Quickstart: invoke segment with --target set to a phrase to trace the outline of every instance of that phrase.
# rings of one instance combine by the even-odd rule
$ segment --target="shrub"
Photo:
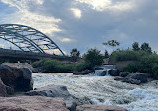
[[[131,64],[130,64],[122,70],[125,72],[129,72],[133,73],[138,72],[139,67],[138,69],[139,66],[138,63],[133,63]]]
[[[95,48],[93,49],[89,49],[87,53],[84,55],[84,59],[87,64],[91,64],[89,65],[92,66],[92,67],[96,65],[101,65],[103,62],[103,58],[104,58],[102,54],[100,54],[100,51]]]
[[[154,77],[157,76],[158,78],[158,64],[154,64],[152,68],[153,75]]]
[[[114,62],[125,61],[138,61],[143,57],[149,55],[150,55],[150,54],[144,51],[135,51],[131,50],[127,49],[129,50],[118,50],[113,52],[110,56],[110,61]]]
[[[72,72],[75,68],[76,67],[72,64],[64,64],[61,62],[57,60],[49,59],[44,59],[33,63],[32,67],[33,66],[35,68],[41,68],[42,69],[46,72],[56,72],[61,73],[64,72],[62,73],[68,72]]]
[[[158,76],[158,55],[156,54],[150,54],[152,55],[144,56],[139,60],[136,62],[132,64],[129,64],[128,66],[123,69],[123,71],[131,72],[135,72],[148,73],[152,74],[153,77]]]
[[[63,72],[65,73],[69,72],[73,72],[75,68],[76,67],[72,64],[63,64],[62,66],[62,64],[57,67],[58,68],[58,72],[62,72],[61,73]]]
[[[91,69],[92,65],[91,67],[91,64],[84,62],[81,63],[77,65],[76,66],[75,71],[82,71],[87,69]]]
[[[45,61],[51,60],[49,59],[42,59],[44,60],[37,61],[32,64],[33,67],[35,68],[42,67],[44,65]]]

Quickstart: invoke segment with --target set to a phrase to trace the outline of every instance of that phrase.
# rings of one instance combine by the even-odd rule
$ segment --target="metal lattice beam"
[[[7,41],[11,43],[15,46],[19,48],[22,51],[27,51],[43,53],[47,53],[48,50],[53,51],[53,50],[57,50],[64,56],[65,56],[63,52],[54,41],[47,36],[41,32],[31,27],[26,26],[22,25],[14,24],[4,24],[0,25],[0,39],[6,40]]]

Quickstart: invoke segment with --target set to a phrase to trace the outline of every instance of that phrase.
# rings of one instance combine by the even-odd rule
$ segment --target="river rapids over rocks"
[[[74,97],[79,105],[84,104],[97,104],[114,105],[123,107],[129,110],[130,111],[158,111],[158,80],[154,80],[145,84],[139,85],[130,84],[121,82],[119,81],[115,81],[113,77],[109,76],[101,76],[81,75],[74,75],[71,73],[46,73],[48,74],[40,73],[33,73],[34,84],[34,88],[37,88],[45,86],[52,84],[57,85],[66,85],[69,91]]]

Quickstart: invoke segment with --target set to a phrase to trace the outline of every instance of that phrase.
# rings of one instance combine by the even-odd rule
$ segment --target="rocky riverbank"
[[[55,76],[58,78],[63,79],[63,77],[70,77],[69,74],[60,74],[62,75],[51,74],[33,74],[33,79],[32,78],[32,74],[30,70],[28,68],[21,66],[16,67],[16,64],[15,66],[11,64],[4,64],[0,66],[0,111],[44,111],[69,111],[67,110],[74,111],[90,111],[88,110],[94,111],[98,110],[99,111],[107,110],[118,111],[128,111],[124,108],[111,105],[105,106],[106,105],[89,105],[93,102],[88,98],[84,97],[86,101],[86,103],[80,96],[72,95],[67,89],[67,88],[64,83],[60,81],[62,85],[58,84],[54,84],[47,79],[44,78],[44,75],[46,75],[46,77],[51,77],[48,79],[54,79],[56,80]],[[75,92],[79,94],[77,95],[82,95],[82,90],[79,91],[81,92]],[[35,89],[33,91],[33,80],[34,79],[35,83],[34,85]],[[45,84],[44,82],[49,82],[49,84]],[[45,81],[40,81],[42,79]],[[73,77],[72,73],[71,76]],[[39,85],[38,87],[36,86]],[[44,87],[41,86],[43,85]]]
[[[41,111],[45,110],[46,111],[69,111],[67,110],[73,111],[77,110],[78,111],[101,111],[105,110],[120,111],[126,111],[126,109],[130,111],[154,111],[158,110],[157,106],[158,104],[157,97],[158,99],[158,85],[157,87],[158,80],[151,80],[147,84],[148,74],[144,79],[144,74],[135,73],[135,74],[119,73],[122,78],[118,77],[120,81],[116,81],[116,77],[110,76],[96,76],[91,74],[87,75],[74,75],[71,73],[34,73],[32,74],[30,70],[26,67],[3,64],[0,67],[0,75],[1,79],[0,80],[0,111],[7,111],[5,110],[12,111],[34,111],[36,110]],[[128,81],[134,81],[144,83],[139,85],[135,84],[132,84]],[[109,73],[114,73],[119,71],[113,71]],[[129,80],[127,81],[124,82],[124,80]],[[34,81],[34,85],[33,83],[32,79]]]

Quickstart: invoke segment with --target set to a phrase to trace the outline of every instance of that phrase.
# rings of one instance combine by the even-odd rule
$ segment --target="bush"
[[[77,65],[76,64],[75,71],[81,72],[79,71],[83,71],[87,69],[91,69],[92,65],[91,67],[91,64],[84,62],[81,63]]]
[[[96,65],[101,65],[103,62],[103,58],[104,58],[102,54],[100,54],[100,51],[96,49],[89,49],[87,53],[84,55],[84,59],[86,63],[93,67]]]
[[[72,64],[64,64],[61,62],[57,60],[49,59],[44,59],[33,63],[32,67],[33,66],[35,68],[40,68],[44,70],[46,72],[55,72],[62,73],[69,72],[73,72],[73,71],[75,68],[76,67]]]
[[[158,64],[155,64],[155,66],[154,64],[152,68],[153,76],[157,78],[158,76]]]
[[[148,73],[152,74],[153,77],[158,76],[158,55],[156,54],[150,54],[152,55],[144,56],[139,60],[136,62],[132,64],[129,64],[128,66],[123,69],[123,71],[131,72],[135,72]]]
[[[122,70],[125,72],[129,72],[133,73],[138,72],[139,67],[138,63],[134,63],[130,64]]]
[[[36,68],[44,66],[44,64],[47,60],[48,61],[52,59],[42,59],[44,60],[37,61],[32,64],[33,67]]]
[[[77,64],[64,64],[60,61],[51,59],[45,59],[35,62],[34,62],[32,66],[35,68],[40,68],[44,70],[46,72],[61,72],[59,73],[78,71],[82,71],[87,69],[91,70],[95,65],[101,65],[103,62],[103,58],[104,58],[102,54],[100,54],[100,51],[96,49],[90,49],[84,56],[84,62],[80,63],[76,65]]]
[[[113,52],[110,56],[110,61],[114,62],[125,61],[138,61],[143,57],[149,55],[150,55],[150,54],[144,51],[135,51],[131,50],[127,49],[129,50],[118,50]]]

